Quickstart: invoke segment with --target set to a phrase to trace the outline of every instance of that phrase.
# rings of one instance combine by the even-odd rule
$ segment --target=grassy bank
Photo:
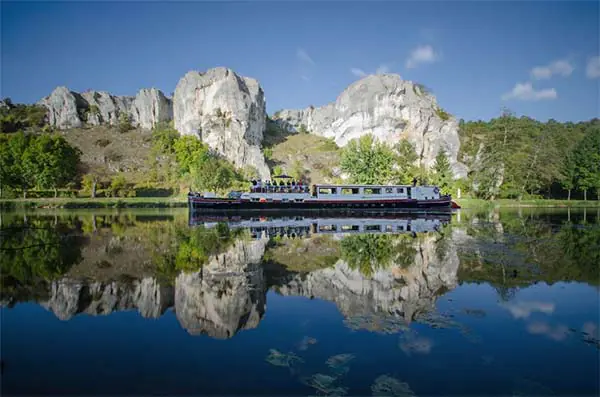
[[[475,209],[499,207],[503,208],[520,207],[544,207],[548,208],[587,207],[591,207],[595,208],[600,206],[600,201],[594,200],[589,200],[585,201],[581,200],[561,200],[545,199],[519,200],[501,199],[493,201],[488,201],[480,199],[454,199],[463,209]]]
[[[147,197],[125,198],[48,198],[22,199],[6,199],[0,200],[0,209],[24,209],[47,208],[62,208],[67,209],[90,208],[166,208],[187,207],[187,197]]]

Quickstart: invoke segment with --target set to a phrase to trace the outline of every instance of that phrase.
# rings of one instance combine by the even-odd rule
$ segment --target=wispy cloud
[[[380,64],[375,71],[374,74],[383,74],[390,73],[391,69],[390,65],[388,64]],[[361,78],[366,77],[369,73],[365,72],[363,69],[354,67],[350,69],[350,72],[355,76]]]
[[[439,60],[439,54],[435,52],[431,45],[424,45],[416,48],[412,51],[409,57],[406,62],[406,68],[410,69],[416,67],[421,64],[433,63]]]
[[[530,334],[539,335],[544,335],[553,340],[557,341],[561,341],[565,339],[569,334],[569,329],[564,325],[560,325],[552,326],[544,322],[533,322],[527,325],[527,330]]]
[[[530,82],[525,83],[517,83],[511,91],[501,96],[502,100],[509,100],[513,99],[527,101],[550,100],[556,99],[558,96],[556,91],[554,88],[535,90]]]
[[[350,70],[352,74],[358,77],[365,77],[366,75],[366,74],[363,69],[357,68],[351,68]]]
[[[299,60],[303,62],[305,62],[311,65],[315,65],[315,62],[310,56],[307,52],[307,51],[301,48],[298,48],[296,52],[296,55]]]
[[[548,79],[554,75],[568,76],[572,74],[574,67],[568,60],[557,60],[545,66],[540,66],[534,67],[531,71],[531,76],[535,79],[541,80],[542,79]]]
[[[515,319],[523,318],[527,318],[534,312],[541,312],[547,314],[552,314],[555,309],[554,303],[550,302],[524,301],[516,301],[518,302],[504,304],[503,306],[510,312]]]
[[[312,78],[314,70],[316,66],[316,63],[306,50],[302,48],[297,48],[296,53],[298,72],[299,77],[304,81],[309,82]]]
[[[589,59],[587,64],[586,71],[586,76],[591,79],[598,78],[600,77],[600,56],[596,56]]]

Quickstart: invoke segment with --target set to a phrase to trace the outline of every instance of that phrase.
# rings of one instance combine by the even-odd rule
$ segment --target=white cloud
[[[413,50],[410,55],[406,62],[406,68],[416,68],[419,64],[432,63],[439,59],[439,55],[434,51],[433,47],[429,45],[420,46]]]
[[[535,90],[530,82],[525,83],[517,83],[514,87],[511,92],[502,95],[502,100],[507,100],[514,99],[528,101],[549,100],[556,99],[558,95],[554,88]]]
[[[596,56],[589,59],[587,65],[586,69],[586,73],[587,77],[591,79],[600,77],[600,56]]]
[[[512,315],[515,319],[524,318],[528,318],[532,312],[541,312],[547,314],[553,314],[555,307],[554,303],[548,302],[522,301],[517,301],[519,302],[505,304],[504,307],[509,310]]]
[[[298,48],[296,54],[297,57],[300,61],[305,62],[311,65],[315,65],[315,63],[314,61],[306,51],[307,50],[301,49],[303,48]]]
[[[381,64],[376,70],[375,74],[384,74],[389,73],[390,69],[388,65],[384,64]]]
[[[351,70],[350,70],[352,74],[358,77],[365,77],[366,75],[366,74],[363,69],[357,68],[351,68]]]
[[[528,332],[535,335],[544,335],[553,340],[557,341],[561,341],[565,339],[568,335],[569,331],[567,327],[563,325],[552,326],[546,323],[542,322],[535,322],[528,324],[527,329]]]
[[[545,66],[541,66],[535,67],[531,70],[531,74],[534,79],[548,79],[554,75],[568,76],[571,75],[574,69],[573,65],[567,60],[557,60]]]

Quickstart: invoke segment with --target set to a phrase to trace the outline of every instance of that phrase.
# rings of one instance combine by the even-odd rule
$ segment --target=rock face
[[[146,129],[151,129],[158,123],[172,120],[173,116],[173,111],[172,102],[159,90],[154,88],[150,89],[144,89],[140,90],[133,101],[130,111],[133,124]]]
[[[301,110],[284,110],[277,112],[274,118],[279,124],[290,131],[296,131],[303,127],[311,133],[334,139],[339,146],[344,146],[351,140],[371,132],[378,140],[393,145],[401,139],[408,139],[414,146],[422,164],[428,167],[433,166],[436,156],[442,148],[446,151],[456,177],[465,177],[467,172],[465,165],[457,161],[459,148],[458,123],[456,119],[442,112],[438,106],[434,96],[422,90],[421,86],[402,80],[399,75],[391,74],[371,75],[355,82],[342,92],[335,102],[322,107],[311,107]]]
[[[95,125],[118,125],[121,114],[127,114],[133,126],[150,129],[160,122],[172,120],[172,102],[159,90],[153,88],[140,90],[136,97],[122,96],[116,96],[104,91],[87,91],[81,94],[71,91],[65,87],[58,87],[48,96],[37,103],[44,106],[48,109],[48,120],[50,125],[59,129],[64,129],[80,127],[84,124]]]
[[[80,109],[84,109],[87,103],[79,94],[72,92],[66,87],[60,86],[55,89],[49,96],[42,99],[38,104],[45,106],[48,110],[48,121],[51,126],[61,129],[80,127],[83,123],[81,117],[83,114]]]
[[[85,122],[92,125],[108,124],[115,125],[119,122],[119,115],[124,112],[127,113],[131,103],[131,97],[116,97],[104,91],[87,91],[81,94],[81,95],[87,103],[87,106],[84,105],[84,109],[86,116]]]
[[[252,166],[257,170],[261,178],[270,178],[270,173],[260,148],[266,124],[266,114],[264,93],[258,82],[253,79],[239,76],[229,69],[223,68],[213,68],[204,73],[193,71],[187,73],[179,82],[176,87],[173,100],[173,111],[175,128],[182,134],[195,135],[209,146],[239,167]]]

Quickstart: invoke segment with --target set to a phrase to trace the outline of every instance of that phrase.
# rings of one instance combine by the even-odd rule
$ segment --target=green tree
[[[449,194],[452,192],[453,184],[453,173],[448,159],[445,150],[441,149],[437,154],[433,168],[434,174],[434,179],[436,184],[440,189],[443,194]]]
[[[80,162],[81,151],[71,146],[62,136],[56,135],[48,135],[44,134],[35,138],[30,148],[30,163],[34,164],[36,185],[43,189],[53,189],[56,198],[58,194],[57,188],[65,186],[74,180],[77,174],[77,168]]]
[[[392,182],[394,175],[393,171],[394,157],[393,151],[380,142],[376,142],[371,133],[356,139],[351,140],[342,152],[341,159],[341,167],[344,172],[348,173],[352,182],[360,184],[382,184]]]
[[[111,196],[116,197],[125,197],[129,195],[130,189],[127,182],[125,178],[122,174],[117,174],[119,175],[114,176],[112,180],[109,188]]]
[[[418,156],[413,145],[408,140],[404,139],[394,146],[394,150],[396,159],[396,168],[395,170],[397,183],[402,184],[410,184],[414,178],[418,176],[419,170],[417,166],[415,165],[418,159]]]
[[[180,176],[184,176],[190,173],[193,165],[197,163],[200,159],[207,158],[209,150],[208,147],[197,138],[190,135],[185,135],[178,138],[173,146],[177,163],[179,167],[179,172]]]
[[[194,187],[199,190],[206,190],[214,192],[230,187],[236,178],[236,173],[232,166],[227,162],[210,153],[207,153],[196,160],[196,164],[192,165],[191,172]]]
[[[121,112],[118,119],[118,126],[119,132],[124,133],[131,130],[134,127],[132,127],[129,114],[126,113],[128,112]]]

